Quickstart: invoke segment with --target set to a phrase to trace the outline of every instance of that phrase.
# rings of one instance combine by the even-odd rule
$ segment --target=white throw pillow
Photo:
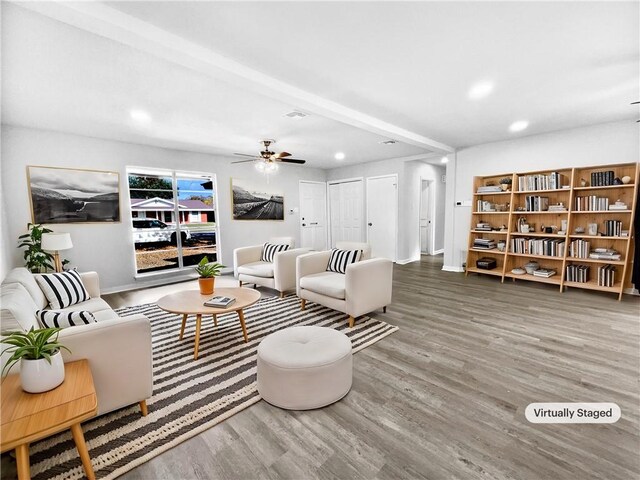
[[[47,274],[40,274],[36,275],[37,282],[47,298],[51,309],[55,310],[60,309],[83,302],[90,299],[90,295],[84,286],[81,278],[78,272],[74,269],[66,272]]]
[[[38,310],[37,316],[43,328],[65,328],[73,326],[84,325],[97,322],[93,313],[88,311],[70,311],[61,312],[50,310]]]
[[[335,248],[331,250],[331,254],[326,271],[345,274],[347,266],[360,260],[363,254],[362,250],[342,250]]]
[[[282,244],[275,244],[265,243],[263,247],[261,257],[261,261],[272,263],[276,254],[277,253],[288,250],[290,245]]]

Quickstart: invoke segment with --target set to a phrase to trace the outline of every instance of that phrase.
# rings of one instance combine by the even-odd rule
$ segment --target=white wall
[[[135,268],[131,229],[131,216],[126,204],[127,194],[126,166],[135,166],[162,168],[211,173],[216,174],[218,187],[218,220],[220,231],[219,244],[222,250],[222,263],[232,266],[232,248],[260,243],[272,236],[294,236],[299,244],[299,225],[297,214],[289,215],[288,209],[299,206],[298,180],[325,181],[326,171],[292,165],[282,166],[270,180],[270,185],[284,192],[285,221],[238,221],[232,219],[230,178],[256,178],[260,174],[249,164],[230,165],[234,159],[184,151],[180,151],[18,127],[2,126],[2,166],[3,206],[10,215],[2,219],[3,240],[7,234],[11,246],[2,249],[2,256],[11,258],[11,266],[22,266],[21,251],[14,247],[17,236],[25,232],[30,215],[26,173],[26,165],[35,165],[84,168],[116,171],[120,173],[121,203],[121,222],[116,224],[75,224],[55,225],[51,227],[54,231],[71,232],[74,248],[64,254],[78,270],[95,270],[100,273],[102,289],[110,291],[153,283],[167,276],[176,277],[175,273],[135,280]]]
[[[445,248],[444,269],[459,270],[465,259],[461,253],[467,246],[471,207],[455,207],[455,201],[470,200],[472,197],[472,177],[511,172],[529,171],[614,163],[636,162],[640,160],[639,132],[637,124],[631,121],[602,124],[581,128],[525,137],[516,140],[480,145],[459,150],[447,165],[447,194]]]

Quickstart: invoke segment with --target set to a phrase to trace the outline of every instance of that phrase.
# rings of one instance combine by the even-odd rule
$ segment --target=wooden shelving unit
[[[638,197],[639,169],[638,162],[612,165],[603,165],[474,177],[474,190],[468,248],[466,274],[474,273],[501,277],[503,283],[506,278],[544,283],[558,286],[561,292],[567,287],[616,293],[621,301],[625,287],[630,286],[633,244],[633,222]],[[517,238],[564,240],[564,251],[558,256],[517,253],[512,250],[512,240]],[[572,241],[581,240],[588,241],[590,250],[597,248],[613,249],[621,254],[620,260],[613,260],[572,257],[570,246]],[[578,197],[594,196],[607,199],[610,206],[619,200],[628,206],[628,210],[577,210]],[[532,260],[538,262],[541,268],[552,268],[557,271],[556,275],[546,278],[525,274],[513,274],[512,270]],[[592,173],[613,171],[616,178],[631,177],[631,183],[619,185],[591,185]],[[584,282],[567,281],[567,266],[574,264],[588,265],[590,269],[588,280]],[[615,268],[615,280],[613,286],[598,285],[598,268],[609,264]],[[621,222],[623,231],[628,231],[628,236],[602,236],[604,223],[607,219]],[[506,242],[505,250],[474,248],[474,241],[480,238]],[[564,205],[566,211],[549,211],[543,203],[542,211],[531,211],[526,209],[536,206],[527,197],[543,197],[540,203],[548,201],[549,205]],[[511,178],[511,188],[507,191],[478,193],[478,188],[499,184],[500,179]],[[496,260],[496,268],[489,270],[477,268],[476,261],[484,256]],[[476,230],[479,223],[489,223],[494,228],[503,229],[488,231]],[[587,233],[589,224],[597,224],[599,235],[591,235]],[[563,233],[557,234],[564,220],[568,226]],[[542,228],[553,227],[553,233],[547,233]],[[576,232],[577,227],[583,229],[584,234]],[[481,211],[485,207],[496,211]],[[586,200],[580,199],[582,209]],[[522,225],[530,226],[528,231]]]

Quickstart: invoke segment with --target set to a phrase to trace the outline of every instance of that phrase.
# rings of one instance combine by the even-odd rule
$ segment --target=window
[[[210,261],[218,261],[215,187],[215,176],[190,172],[162,171],[130,168],[128,173],[130,204],[137,274],[142,274],[160,271],[182,269],[195,265],[206,255]]]

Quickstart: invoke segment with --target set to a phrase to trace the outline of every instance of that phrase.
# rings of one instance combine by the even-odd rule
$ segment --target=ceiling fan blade
[[[242,160],[231,162],[231,164],[237,164],[242,163],[253,162],[256,160],[252,159],[247,159],[249,160]]]
[[[255,158],[262,158],[260,157],[255,155],[251,155],[239,153],[234,153],[234,155],[241,156],[243,156]]]
[[[274,156],[275,159],[278,159],[291,156],[291,154],[287,152],[282,152],[275,155]]]
[[[285,159],[276,159],[277,162],[287,163],[302,164],[306,163],[306,160],[296,159],[287,158]]]

